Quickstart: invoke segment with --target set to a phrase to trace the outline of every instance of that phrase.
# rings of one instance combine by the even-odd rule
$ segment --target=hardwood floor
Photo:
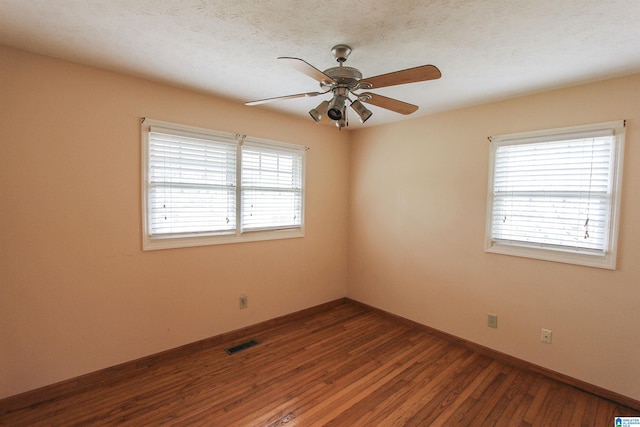
[[[82,391],[1,415],[0,425],[22,426],[49,425],[149,425],[266,426],[270,427],[321,426],[614,426],[614,416],[639,416],[638,412],[539,375],[490,358],[459,344],[428,333],[357,305],[346,302],[303,318],[266,327],[257,333],[174,358],[164,358],[133,375],[103,383]],[[254,338],[261,344],[229,356],[223,349]]]

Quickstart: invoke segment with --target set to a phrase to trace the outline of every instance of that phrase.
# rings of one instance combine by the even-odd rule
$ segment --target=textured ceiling
[[[319,90],[317,82],[275,59],[279,56],[301,57],[321,70],[337,65],[330,51],[333,44],[348,43],[354,50],[346,64],[360,69],[365,77],[426,64],[438,65],[444,76],[439,80],[380,89],[375,92],[418,105],[420,109],[411,116],[404,116],[372,106],[373,116],[364,126],[380,124],[450,109],[590,81],[640,72],[640,0],[349,0],[268,0],[0,0],[0,44],[215,94],[238,102]],[[299,98],[251,108],[271,108],[303,116],[319,102],[320,98]],[[352,119],[350,128],[361,126]]]

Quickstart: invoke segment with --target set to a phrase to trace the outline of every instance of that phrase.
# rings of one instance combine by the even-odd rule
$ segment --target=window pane
[[[170,234],[217,232],[233,231],[235,227],[235,189],[215,188],[200,187],[200,188],[164,185],[150,186],[150,215],[151,235]]]
[[[243,189],[243,230],[263,228],[279,228],[297,226],[301,225],[301,211],[302,205],[300,191],[258,190]]]
[[[571,197],[567,195],[546,195],[540,196],[511,194],[503,197],[498,197],[494,200],[493,229],[493,239],[515,242],[523,242],[570,247],[602,250],[605,245],[606,237],[606,223],[608,207],[606,197],[594,197],[590,200],[585,200],[578,197]]]
[[[563,247],[606,250],[611,175],[610,170],[612,151],[614,144],[613,136],[605,136],[561,141],[507,145],[496,148],[493,195],[492,239],[505,241],[533,243]]]
[[[303,151],[280,149],[273,147],[247,144],[242,148],[242,231],[278,228],[299,227],[302,223],[302,203],[303,199],[302,180]]]
[[[236,198],[235,194],[236,166],[236,150],[233,144],[159,133],[151,131],[149,143],[149,192],[148,196],[149,220],[149,232],[152,236],[228,232],[235,230],[236,222]]]

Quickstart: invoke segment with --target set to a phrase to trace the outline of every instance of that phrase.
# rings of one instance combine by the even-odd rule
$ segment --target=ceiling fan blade
[[[303,60],[298,58],[290,57],[279,57],[280,60],[284,60],[291,66],[301,72],[316,80],[321,83],[333,84],[337,84],[337,82],[310,64]]]
[[[439,69],[431,64],[407,69],[380,75],[364,79],[361,80],[361,83],[368,83],[372,86],[369,88],[379,88],[397,85],[424,81],[437,79],[441,77],[441,73]]]
[[[249,106],[253,106],[267,103],[281,100],[297,98],[306,97],[312,97],[320,95],[327,93],[328,92],[311,92],[307,93],[303,93],[283,96],[264,99],[246,102],[245,105]]]
[[[373,93],[367,92],[358,95],[358,100],[389,110],[405,115],[410,114],[418,110],[418,106],[394,99]]]

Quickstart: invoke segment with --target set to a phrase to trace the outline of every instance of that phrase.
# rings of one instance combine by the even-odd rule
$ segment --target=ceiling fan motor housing
[[[362,73],[357,69],[353,67],[343,66],[329,68],[323,71],[324,74],[330,77],[336,82],[338,83],[338,86],[343,86],[347,87],[352,90],[362,78]],[[327,84],[321,83],[322,88],[331,88],[336,85],[331,84]]]

